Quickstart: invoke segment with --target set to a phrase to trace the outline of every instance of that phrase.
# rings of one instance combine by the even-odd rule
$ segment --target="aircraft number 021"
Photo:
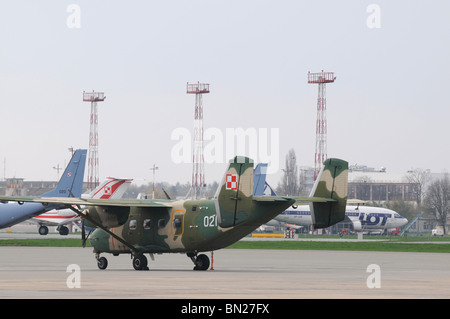
[[[217,220],[216,215],[212,215],[210,216],[205,216],[204,219],[204,227],[217,227]]]

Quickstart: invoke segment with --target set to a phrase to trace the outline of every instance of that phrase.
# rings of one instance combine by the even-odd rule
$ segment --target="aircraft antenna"
[[[202,95],[210,92],[208,83],[199,83],[191,84],[187,83],[187,94],[195,94],[195,102],[194,125],[193,150],[193,162],[192,183],[191,190],[193,191],[192,198],[194,199],[198,199],[202,197],[202,191],[206,185],[205,181],[204,166],[203,143],[203,116]]]
[[[99,169],[98,146],[98,117],[97,102],[101,102],[105,100],[104,92],[87,92],[83,91],[83,102],[91,102],[90,123],[89,148],[88,163],[88,187],[89,191],[94,190],[99,184]]]
[[[316,73],[312,73],[308,72],[308,84],[318,84],[317,114],[316,125],[316,142],[315,149],[314,172],[314,182],[318,175],[323,162],[327,159],[327,131],[326,108],[326,83],[333,83],[335,79],[334,72],[324,72],[322,69],[322,72]]]

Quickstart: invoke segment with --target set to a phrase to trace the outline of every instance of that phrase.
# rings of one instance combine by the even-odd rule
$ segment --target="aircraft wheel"
[[[147,264],[148,264],[147,258],[143,255],[141,254],[137,254],[133,259],[133,266],[135,270],[148,270]]]
[[[195,264],[194,270],[206,270],[209,268],[210,264],[210,262],[209,257],[203,254],[199,254],[196,259]]]
[[[38,231],[40,235],[47,235],[48,233],[48,227],[44,226],[40,226]]]
[[[63,226],[61,226],[59,230],[59,234],[65,236],[63,235],[68,235],[69,233],[69,229],[67,227]]]
[[[103,270],[107,268],[108,264],[108,262],[106,258],[104,257],[100,257],[99,259],[98,257],[97,264],[99,269]]]

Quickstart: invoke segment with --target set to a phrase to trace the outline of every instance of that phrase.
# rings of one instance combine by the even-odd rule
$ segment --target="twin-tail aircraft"
[[[348,162],[338,159],[326,159],[311,193],[311,197],[265,196],[253,196],[253,160],[238,156],[231,160],[213,200],[162,200],[124,199],[112,200],[73,198],[27,197],[0,197],[0,200],[17,201],[41,203],[41,205],[62,204],[72,209],[89,223],[97,227],[89,239],[93,247],[99,269],[105,269],[108,263],[105,257],[100,257],[100,253],[123,254],[131,254],[133,267],[137,270],[147,269],[147,258],[143,255],[148,253],[153,260],[153,254],[170,253],[185,253],[194,263],[194,270],[208,270],[210,263],[209,257],[202,253],[221,249],[234,243],[291,206],[303,203],[311,203],[314,228],[328,227],[344,219],[347,196]],[[84,209],[75,209],[72,205],[84,205]]]
[[[43,197],[59,197],[63,198],[74,197],[81,197],[83,182],[87,150],[76,150],[71,159],[57,185],[54,189],[40,196]],[[0,229],[10,227],[33,217],[53,209],[63,208],[67,207],[63,204],[57,203],[53,204],[43,205],[40,203],[32,203],[20,200],[12,203],[3,201],[0,204]]]

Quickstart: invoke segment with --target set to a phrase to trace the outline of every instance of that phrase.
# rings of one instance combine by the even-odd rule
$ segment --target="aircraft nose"
[[[96,229],[91,235],[89,238],[90,243],[92,247],[98,250],[105,251],[105,244],[106,246],[108,245],[108,241],[109,235],[105,232],[99,229]]]

